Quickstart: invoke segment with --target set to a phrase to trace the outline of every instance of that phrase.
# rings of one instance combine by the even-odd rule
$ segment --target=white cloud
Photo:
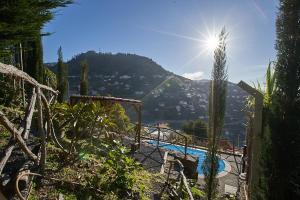
[[[186,73],[182,74],[183,77],[193,80],[199,80],[203,78],[204,74],[204,72],[200,71],[192,73]]]

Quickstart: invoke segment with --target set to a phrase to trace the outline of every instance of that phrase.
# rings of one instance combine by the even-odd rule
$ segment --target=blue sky
[[[43,39],[45,62],[55,62],[57,58],[57,49],[62,46],[65,61],[71,59],[74,55],[91,50],[116,53],[120,52],[137,54],[151,58],[166,69],[180,75],[196,79],[209,78],[213,63],[213,54],[204,48],[203,43],[209,35],[217,34],[224,25],[229,33],[228,40],[228,66],[229,80],[235,82],[242,80],[253,82],[257,80],[262,80],[269,60],[274,60],[276,56],[274,46],[276,38],[275,29],[275,23],[278,4],[276,0],[75,0],[74,4],[58,10],[55,18],[44,27],[44,31],[54,33]]]

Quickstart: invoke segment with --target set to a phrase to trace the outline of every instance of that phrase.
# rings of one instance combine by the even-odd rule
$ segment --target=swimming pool
[[[202,165],[206,157],[206,151],[198,149],[191,148],[187,148],[187,154],[199,156],[199,160],[197,168],[198,174],[199,175],[203,175]],[[184,152],[184,147],[179,145],[175,145],[166,143],[160,143],[159,147],[163,148],[164,149],[171,150],[179,152]],[[224,171],[226,166],[224,160],[220,159],[219,160],[219,164],[218,173],[220,173]],[[148,141],[149,144],[156,145],[157,143],[158,142],[151,140],[153,141]]]

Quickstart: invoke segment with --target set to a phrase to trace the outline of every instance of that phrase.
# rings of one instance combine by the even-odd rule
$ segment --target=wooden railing
[[[169,128],[165,128],[158,126],[153,126],[146,125],[142,126],[141,134],[141,138],[143,139],[150,140],[155,143],[154,145],[158,147],[162,147],[167,144],[180,145],[184,147],[182,151],[179,147],[178,150],[179,152],[183,153],[185,157],[187,156],[188,140],[186,136],[175,130]]]
[[[59,143],[56,139],[55,134],[53,134],[53,124],[51,120],[50,105],[57,96],[58,92],[51,88],[45,85],[40,84],[33,78],[26,73],[22,71],[11,65],[0,63],[0,73],[13,78],[16,80],[21,80],[28,84],[31,89],[31,96],[29,101],[25,109],[25,113],[24,117],[21,122],[18,126],[9,120],[7,116],[0,110],[0,123],[11,135],[9,142],[3,150],[0,159],[0,174],[2,174],[3,170],[16,147],[19,146],[21,150],[27,155],[29,159],[33,161],[38,167],[42,174],[45,166],[46,158],[46,149],[47,137],[52,138],[55,143]],[[34,153],[32,149],[31,150],[27,143],[29,137],[31,133],[31,128],[33,117],[34,112],[37,112],[37,136],[39,139],[39,153]],[[18,174],[13,174],[14,177],[10,177],[10,181],[14,181],[17,175]],[[46,97],[42,91],[47,91],[49,101]]]
[[[191,191],[186,177],[184,173],[184,167],[182,163],[177,159],[173,160],[167,160],[168,163],[169,161],[169,169],[167,173],[167,177],[165,182],[159,195],[160,199],[162,197],[163,193],[167,191],[170,197],[171,197],[174,199],[182,199],[183,195],[183,190],[185,189],[187,193],[188,197],[189,200],[194,200],[194,198]],[[175,169],[177,169],[178,175],[176,179],[177,182],[179,182],[179,184],[177,187],[172,183],[171,178],[171,171]],[[178,167],[173,167],[176,165]]]

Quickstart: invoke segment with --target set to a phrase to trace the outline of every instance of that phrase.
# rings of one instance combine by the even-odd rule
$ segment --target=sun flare
[[[206,50],[213,51],[217,48],[219,44],[219,40],[217,36],[211,35],[205,39],[204,44],[205,42],[205,47],[208,49]]]

